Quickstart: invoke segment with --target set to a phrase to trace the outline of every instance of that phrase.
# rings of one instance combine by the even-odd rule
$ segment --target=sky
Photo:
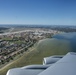
[[[76,0],[0,0],[0,24],[29,24],[33,25],[33,24],[37,25],[41,25],[39,24],[44,25],[76,25]]]

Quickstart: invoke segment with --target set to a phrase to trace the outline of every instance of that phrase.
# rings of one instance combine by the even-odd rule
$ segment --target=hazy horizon
[[[0,24],[0,26],[8,26],[6,25],[11,26],[15,25],[18,26],[28,26],[26,25],[31,26],[33,25],[34,27],[35,25],[38,26],[76,26],[76,25],[58,25],[46,24]]]

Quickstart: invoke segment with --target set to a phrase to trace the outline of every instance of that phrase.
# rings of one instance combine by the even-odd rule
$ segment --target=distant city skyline
[[[37,25],[76,25],[76,0],[0,0],[0,24],[19,24],[34,25],[32,24]]]

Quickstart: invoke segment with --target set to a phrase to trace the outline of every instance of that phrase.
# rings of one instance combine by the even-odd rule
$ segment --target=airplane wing
[[[6,75],[76,75],[76,53],[72,52],[67,53],[65,56],[61,56],[57,55],[59,56],[54,56],[48,57],[43,60],[43,65],[36,65],[26,66],[21,68],[17,68],[11,69],[8,71]]]

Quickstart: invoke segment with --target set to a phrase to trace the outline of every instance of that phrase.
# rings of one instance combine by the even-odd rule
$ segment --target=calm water
[[[74,33],[65,33],[54,35],[53,38],[60,39],[60,40],[64,39],[65,40],[69,40],[71,45],[72,50],[70,50],[76,52],[76,32],[72,32]]]

